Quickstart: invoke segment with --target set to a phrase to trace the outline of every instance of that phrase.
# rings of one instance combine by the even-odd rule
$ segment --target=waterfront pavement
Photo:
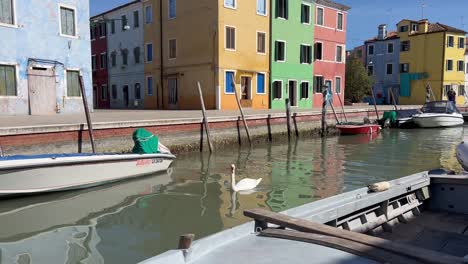
[[[202,118],[202,112],[199,110],[176,110],[172,111],[168,110],[96,110],[91,114],[92,124],[105,124],[109,126],[115,125],[122,126],[126,123],[146,122],[150,121],[154,122],[158,121],[166,123],[170,121],[196,120]],[[57,126],[86,124],[86,119],[84,114],[74,114],[41,116],[0,116],[0,129],[6,129],[32,127],[44,127]],[[266,109],[262,110],[254,109],[244,109],[245,117],[251,117],[273,115],[284,115],[285,110],[279,109]],[[240,114],[238,110],[208,110],[207,113],[208,118],[213,118],[219,120],[225,118],[237,118]],[[369,111],[375,111],[373,106],[345,106],[346,113]],[[321,113],[321,108],[307,109],[295,109],[293,108],[291,112],[301,114],[317,114]],[[419,108],[422,106],[408,105],[403,106],[398,106],[399,109],[412,109]],[[393,110],[394,106],[378,106],[379,111]],[[341,108],[334,108],[338,112],[342,112]],[[327,113],[332,113],[330,108]]]

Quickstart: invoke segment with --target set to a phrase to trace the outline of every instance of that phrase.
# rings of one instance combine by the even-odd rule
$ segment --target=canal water
[[[0,263],[134,263],[176,247],[179,234],[194,233],[199,238],[248,221],[241,213],[245,209],[260,207],[280,211],[365,186],[370,183],[394,179],[422,171],[442,167],[461,171],[454,155],[456,145],[464,139],[464,128],[448,129],[400,130],[384,131],[378,136],[345,136],[323,139],[302,139],[288,143],[280,143],[257,145],[251,150],[235,146],[225,147],[212,155],[195,153],[178,156],[170,173],[150,176],[131,181],[74,192],[67,192],[24,198],[18,198],[0,201]],[[238,169],[237,178],[264,178],[256,192],[248,194],[237,194],[230,191],[230,164],[235,164]]]

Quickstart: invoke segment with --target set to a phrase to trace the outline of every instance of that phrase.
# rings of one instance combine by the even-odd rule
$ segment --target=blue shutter
[[[257,76],[257,93],[261,94],[265,93],[265,75],[260,73],[258,73]]]
[[[226,72],[225,81],[225,92],[228,93],[234,93],[233,85],[232,84],[234,76],[234,73],[232,72]]]
[[[147,90],[148,95],[153,95],[153,79],[152,77],[148,77],[147,80],[147,89],[148,91]]]

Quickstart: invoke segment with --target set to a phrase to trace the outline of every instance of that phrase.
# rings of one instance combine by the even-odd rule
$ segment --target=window
[[[152,6],[146,6],[145,9],[145,23],[148,24],[152,23],[152,18],[153,20],[152,13]]]
[[[138,11],[134,11],[133,18],[134,16],[134,28],[138,28],[139,26],[139,13]]]
[[[323,43],[318,42],[314,44],[314,60],[322,60],[323,58],[322,59],[323,55],[322,57],[323,51]]]
[[[96,55],[92,55],[92,69],[93,71],[96,70],[97,64],[97,60]]]
[[[135,64],[139,64],[140,62],[140,47],[135,47],[133,51],[134,55],[134,58]]]
[[[273,95],[272,93],[273,99],[281,99],[282,97],[282,82],[280,81],[274,81],[272,85],[273,86],[272,89]]]
[[[257,94],[264,94],[265,92],[265,74],[261,73],[257,73]]]
[[[335,93],[340,94],[341,92],[341,77],[336,77],[335,80]]]
[[[116,53],[115,51],[111,53],[111,66],[114,67],[116,66]]]
[[[317,19],[316,24],[319,25],[323,26],[324,24],[324,9],[322,8],[317,8]]]
[[[124,31],[126,30],[126,28],[128,25],[127,17],[124,15],[121,16],[121,21],[122,25],[120,26],[122,26],[121,30]]]
[[[453,71],[453,60],[447,60],[446,66],[446,70],[449,71]]]
[[[465,94],[465,86],[463,85],[459,85],[458,90],[458,96],[464,96]]]
[[[458,42],[458,47],[461,49],[465,48],[465,38],[461,37],[459,37]]]
[[[460,60],[459,59],[457,66],[457,71],[464,72],[464,61]]]
[[[102,69],[106,69],[107,67],[107,54],[105,53],[101,53],[100,56],[100,68]]]
[[[150,96],[154,95],[153,94],[153,77],[151,76],[147,76],[147,94]]]
[[[301,22],[304,24],[310,24],[310,6],[308,5],[302,4],[301,7]]]
[[[276,3],[277,3],[276,8],[276,17],[279,18],[288,19],[288,0],[277,0]]]
[[[305,45],[300,45],[300,63],[311,64],[312,62],[312,50],[311,46]]]
[[[343,30],[343,15],[342,13],[338,13],[337,22],[337,29],[339,30]]]
[[[177,40],[175,39],[170,39],[169,42],[169,59],[175,59],[177,56]]]
[[[467,74],[468,72],[468,63],[466,63],[466,65],[465,70]]]
[[[391,54],[392,52],[393,54],[394,48],[394,44],[392,43],[388,43],[387,46],[387,53]]]
[[[169,0],[169,19],[173,19],[176,18],[176,0]]]
[[[0,96],[17,96],[16,77],[15,70],[15,66],[7,65],[0,65]]]
[[[235,28],[233,27],[226,26],[225,32],[226,34],[226,39],[225,48],[229,50],[235,50],[236,46],[235,47],[236,42],[235,35]]]
[[[101,85],[101,100],[103,101],[107,101],[108,97],[108,86],[106,85]]]
[[[61,5],[60,10],[60,16],[61,30],[61,34],[67,36],[76,36],[76,30],[75,25],[76,27],[75,18],[75,10],[70,8],[62,7]]]
[[[343,47],[341,46],[336,46],[336,62],[343,62]]]
[[[393,73],[393,64],[386,64],[386,74],[388,75],[392,75]]]
[[[146,43],[146,62],[152,62],[153,58],[153,47],[152,43],[148,43],[147,45]]]
[[[14,23],[14,9],[13,0],[0,0],[0,23],[13,25]]]
[[[224,7],[232,8],[236,8],[236,0],[224,0]]]
[[[168,77],[168,81],[169,99],[169,104],[174,105],[176,105],[178,101],[178,82],[177,78],[173,77],[169,78]]]
[[[400,50],[406,52],[404,51],[409,51],[410,49],[410,41],[403,41],[401,42],[401,46]]]
[[[411,24],[411,31],[413,32],[417,32],[419,27],[418,28],[418,24]]]
[[[117,87],[116,85],[112,85],[112,99],[117,99]]]
[[[454,47],[454,37],[452,36],[448,36],[447,45],[449,47]]]
[[[266,33],[261,32],[257,32],[257,53],[265,54],[266,52]]]
[[[408,73],[409,71],[409,64],[407,63],[403,63],[401,64],[400,65],[400,73]]]
[[[77,97],[81,96],[80,86],[79,81],[79,71],[71,71],[67,70],[66,72],[67,78],[67,96],[70,97]]]
[[[300,99],[308,99],[309,97],[309,82],[302,82],[300,86]]]
[[[275,41],[275,61],[284,62],[285,60],[285,47],[286,43],[282,41]]]
[[[115,34],[115,20],[111,20],[111,33],[114,34]]]
[[[369,45],[368,48],[368,55],[374,55],[374,45]]]
[[[233,85],[234,75],[235,73],[232,71],[226,71],[225,74],[225,93],[230,93],[230,94],[234,93],[234,89]]]
[[[323,91],[324,80],[323,76],[314,76],[314,81],[313,85],[314,89],[314,93],[322,93]]]
[[[402,32],[408,32],[409,30],[409,26],[407,25],[403,26],[400,26],[399,31]]]
[[[266,7],[267,9],[266,4],[266,0],[257,0],[257,14],[261,15],[265,15],[267,14]]]
[[[122,64],[124,65],[128,65],[128,51],[129,50],[125,49],[121,51],[122,57]]]
[[[95,37],[96,33],[96,27],[94,26],[92,26],[90,30],[90,36],[91,40],[95,40],[96,36]]]
[[[368,65],[367,68],[369,77],[370,75],[371,77],[374,73],[374,66],[372,65]]]
[[[100,33],[99,31],[100,38],[105,38],[107,34],[107,24],[105,23],[101,23],[99,27],[99,29]]]
[[[141,87],[140,83],[136,83],[134,87],[135,98],[136,100],[140,100],[141,98]]]

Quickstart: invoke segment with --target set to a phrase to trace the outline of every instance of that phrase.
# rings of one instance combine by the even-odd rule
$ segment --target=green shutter
[[[305,5],[302,4],[301,7],[301,23],[305,23],[306,21],[306,16],[305,12],[306,13],[305,9]]]
[[[6,82],[6,95],[9,96],[16,96],[16,88],[15,67],[11,66],[7,66],[5,70]]]
[[[289,5],[288,1],[289,2],[288,0],[284,0],[285,2],[285,19],[288,19],[289,9]]]
[[[7,94],[6,83],[6,77],[5,68],[4,66],[0,66],[0,96],[5,96]]]
[[[80,88],[79,83],[79,72],[75,71],[67,71],[67,96],[70,97],[77,97],[81,96]]]

